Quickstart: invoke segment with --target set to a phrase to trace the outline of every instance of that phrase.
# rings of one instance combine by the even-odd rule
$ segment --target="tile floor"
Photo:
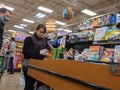
[[[9,74],[6,72],[5,72],[2,77],[0,83],[0,90],[23,90],[24,86],[20,84],[20,75],[22,74],[19,73]]]

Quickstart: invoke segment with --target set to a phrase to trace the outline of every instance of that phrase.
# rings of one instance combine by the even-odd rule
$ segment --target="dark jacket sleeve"
[[[50,47],[48,43],[49,39],[47,37],[46,40],[47,49],[50,50]]]
[[[34,47],[32,39],[29,37],[27,37],[24,42],[23,48],[22,52],[23,51],[24,58],[27,59],[33,58],[34,59],[41,59],[41,61],[44,57],[44,56],[39,54],[40,50],[34,50],[33,45]]]

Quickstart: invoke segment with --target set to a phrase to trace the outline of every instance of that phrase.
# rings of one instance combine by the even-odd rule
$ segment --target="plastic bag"
[[[21,70],[20,81],[19,82],[21,85],[25,85],[25,80],[22,69]]]

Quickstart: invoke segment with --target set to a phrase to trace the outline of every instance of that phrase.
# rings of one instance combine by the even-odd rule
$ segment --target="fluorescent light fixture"
[[[69,32],[73,32],[70,30],[64,29],[64,31]]]
[[[27,24],[20,24],[21,27],[27,27]]]
[[[3,7],[11,11],[14,11],[14,8],[7,6],[4,5]]]
[[[66,25],[66,23],[60,21],[56,21],[55,23],[61,25]]]
[[[19,25],[14,25],[14,27],[22,29],[25,27],[17,26]]]
[[[62,28],[57,28],[58,31],[62,31],[64,29]]]
[[[39,14],[36,14],[36,17],[41,18],[43,18],[47,15],[41,13],[37,13]]]
[[[10,32],[17,32],[14,30],[7,30]]]
[[[37,9],[50,13],[51,13],[53,12],[54,11],[48,8],[42,7],[44,6],[39,6]]]
[[[90,10],[86,9],[82,10],[81,12],[88,15],[93,16],[98,15],[96,13]]]
[[[23,19],[23,21],[31,23],[34,23],[34,21],[26,19]]]
[[[34,32],[30,31],[29,32],[30,34],[34,34]]]
[[[72,32],[71,30],[61,28],[57,28],[58,31],[61,31]]]

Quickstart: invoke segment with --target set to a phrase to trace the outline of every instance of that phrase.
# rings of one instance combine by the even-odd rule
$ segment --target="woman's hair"
[[[10,38],[12,39],[10,40],[15,41],[15,38],[13,37]]]
[[[36,31],[40,29],[41,28],[45,29],[44,30],[44,33],[46,33],[46,28],[44,24],[38,24],[36,28]]]

